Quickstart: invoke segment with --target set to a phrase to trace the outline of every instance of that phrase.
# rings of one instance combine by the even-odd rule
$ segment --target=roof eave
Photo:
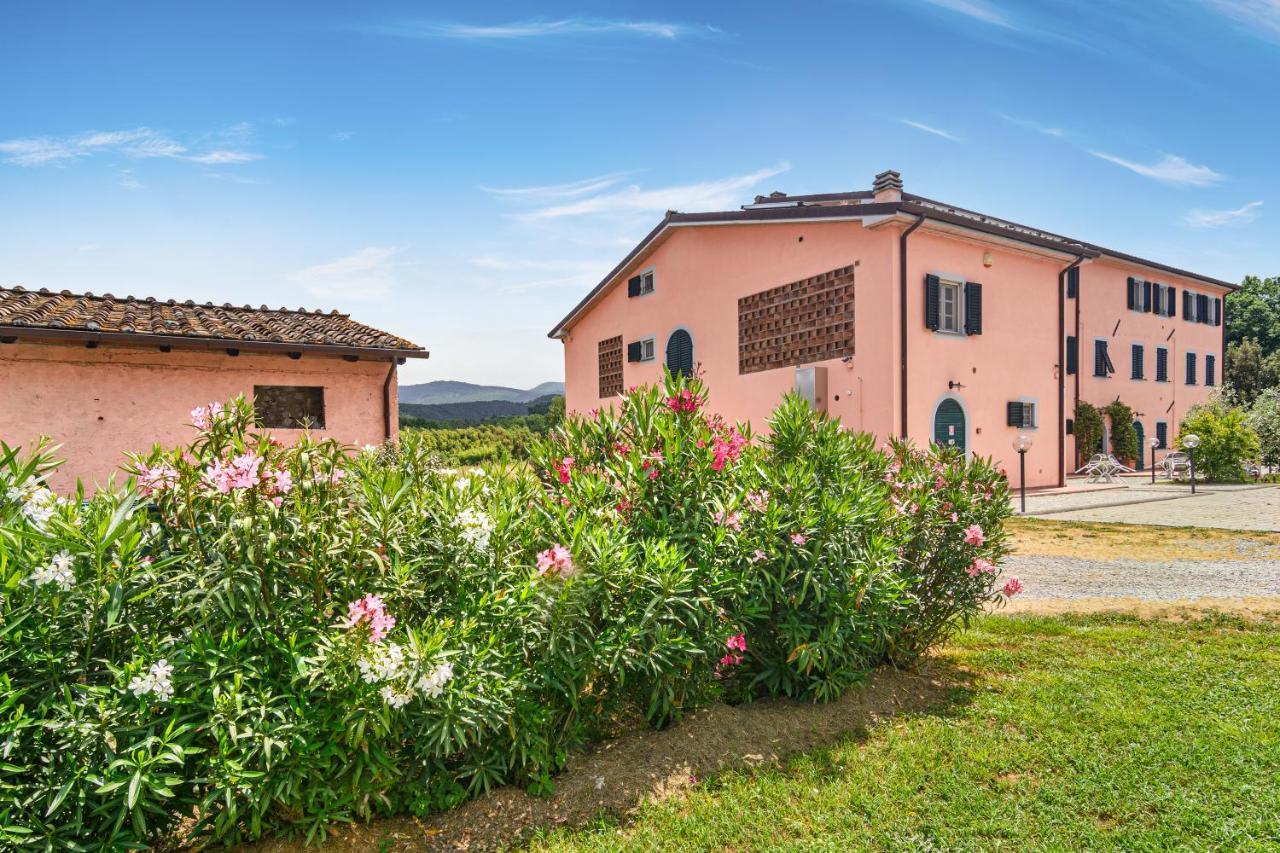
[[[302,352],[320,355],[355,356],[383,360],[402,358],[429,358],[429,352],[421,348],[408,349],[251,340],[229,338],[95,331],[71,328],[61,329],[25,325],[21,326],[0,324],[0,338],[46,342],[89,342],[127,344],[145,346],[169,346],[182,349],[217,350],[235,349],[247,352],[279,353]]]

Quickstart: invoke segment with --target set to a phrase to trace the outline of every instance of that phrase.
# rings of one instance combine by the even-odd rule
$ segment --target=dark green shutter
[[[1023,427],[1023,410],[1022,403],[1018,402],[1007,402],[1007,425],[1013,427]]]
[[[1214,386],[1216,383],[1216,357],[1213,355],[1205,355],[1205,386]]]
[[[1183,320],[1192,320],[1192,308],[1193,294],[1187,290],[1183,290]]]
[[[1155,380],[1158,382],[1164,382],[1168,380],[1168,359],[1167,361],[1168,352],[1166,348],[1160,347],[1156,349],[1156,371]]]
[[[666,364],[671,373],[689,376],[693,375],[693,346],[691,336],[685,330],[675,330],[668,340],[666,351]]]
[[[965,334],[970,335],[982,335],[982,284],[975,282],[970,282],[965,285]]]
[[[1069,435],[1074,434],[1074,419],[1068,417],[1065,421],[1065,433]]]
[[[1186,372],[1185,385],[1196,385],[1196,357],[1195,353],[1188,352],[1186,355]]]
[[[1077,298],[1079,285],[1079,267],[1074,267],[1068,271],[1067,276],[1066,294],[1067,298]]]
[[[640,296],[641,283],[642,279],[641,276],[636,276],[628,279],[628,298]]]
[[[1144,346],[1140,344],[1133,344],[1131,350],[1131,379],[1140,380],[1144,379]]]
[[[1196,294],[1196,318],[1197,322],[1208,324],[1211,320],[1209,313],[1209,302],[1207,294]]]
[[[1165,316],[1176,317],[1176,288],[1172,287],[1168,287],[1165,292],[1166,298],[1166,305],[1164,310]]]
[[[1152,283],[1144,280],[1142,289],[1143,295],[1142,311],[1149,313],[1152,311],[1153,302],[1152,297]]]
[[[1128,309],[1133,310],[1136,304],[1135,292],[1136,290],[1135,286],[1136,282],[1132,276],[1127,279],[1127,299],[1126,304]]]
[[[1222,302],[1220,298],[1214,298],[1213,303],[1212,324],[1215,326],[1221,326],[1222,310]]]
[[[643,356],[642,342],[638,341],[636,342],[628,343],[628,362],[638,362],[642,360]]]
[[[1075,374],[1078,370],[1078,342],[1076,337],[1072,336],[1068,336],[1066,340],[1066,374]]]
[[[925,320],[927,328],[937,331],[940,324],[939,316],[940,310],[940,282],[938,277],[933,275],[927,275],[925,279]]]

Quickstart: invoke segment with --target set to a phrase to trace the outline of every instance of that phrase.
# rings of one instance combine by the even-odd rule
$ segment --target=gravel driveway
[[[1017,576],[1025,587],[1024,597],[1028,599],[1066,599],[1120,597],[1159,601],[1168,601],[1207,598],[1243,598],[1263,596],[1280,596],[1280,556],[1262,556],[1250,559],[1147,561],[1128,559],[1100,560],[1056,556],[1016,555],[1006,559],[1001,566],[1005,574]]]

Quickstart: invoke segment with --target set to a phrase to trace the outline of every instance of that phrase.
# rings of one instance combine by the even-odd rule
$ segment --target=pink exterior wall
[[[1183,320],[1183,290],[1206,294],[1210,300],[1223,297],[1222,289],[1199,284],[1191,280],[1101,258],[1085,266],[1081,272],[1080,323],[1080,399],[1100,407],[1118,398],[1132,408],[1145,430],[1145,438],[1154,437],[1156,421],[1167,421],[1169,447],[1174,445],[1179,423],[1189,407],[1207,401],[1213,389],[1204,385],[1205,354],[1215,355],[1217,383],[1221,383],[1223,367],[1223,327]],[[1176,316],[1168,317],[1127,309],[1127,280],[1129,276],[1176,287]],[[1115,373],[1107,378],[1093,377],[1093,347],[1096,338],[1107,339]],[[1155,382],[1155,348],[1166,347],[1169,351],[1169,382]],[[1144,380],[1131,380],[1131,344],[1144,344]],[[1186,352],[1197,353],[1197,385],[1186,385]],[[1150,448],[1144,446],[1145,464],[1150,464]],[[1157,451],[1157,459],[1161,459],[1166,451]],[[1072,334],[1069,315],[1067,334]]]
[[[839,360],[826,361],[829,379],[830,411],[852,427],[884,434],[892,427],[892,377],[882,357],[893,341],[891,293],[874,283],[890,279],[897,244],[893,234],[866,230],[856,221],[812,223],[748,224],[673,228],[669,238],[622,275],[623,280],[572,326],[565,347],[567,409],[580,412],[611,403],[598,397],[598,342],[621,333],[625,343],[654,335],[658,357],[650,363],[624,363],[624,387],[655,382],[660,378],[667,337],[678,327],[688,330],[694,341],[694,363],[699,364],[710,391],[709,407],[735,420],[751,422],[754,429],[764,429],[766,417],[794,385],[794,367],[739,375],[737,299],[746,295],[857,262],[855,277],[855,357],[848,367]],[[655,269],[655,292],[628,299],[624,278],[649,267]]]
[[[193,407],[243,394],[251,398],[254,385],[319,385],[325,388],[326,429],[315,434],[352,444],[380,443],[384,438],[383,386],[392,365],[385,361],[347,362],[338,357],[305,355],[298,361],[285,356],[245,353],[235,358],[220,352],[174,350],[164,354],[155,349],[104,345],[92,350],[80,344],[19,343],[0,346],[0,438],[11,445],[29,443],[46,434],[62,445],[57,455],[67,461],[51,480],[53,488],[66,493],[79,477],[89,486],[103,482],[126,462],[125,451],[146,453],[155,442],[170,447],[192,439],[189,412]],[[295,440],[303,431],[275,429],[269,431],[285,441]],[[394,378],[391,385],[393,434],[397,427]]]
[[[749,420],[757,431],[794,381],[794,366],[743,375],[738,373],[737,298],[857,261],[855,305],[855,355],[851,366],[836,360],[818,363],[828,368],[828,411],[848,426],[889,438],[900,429],[899,332],[899,238],[905,225],[887,222],[872,230],[848,221],[681,226],[619,274],[619,282],[570,326],[565,348],[567,408],[579,412],[611,403],[598,397],[598,342],[620,334],[625,344],[653,335],[658,357],[650,363],[623,363],[625,387],[659,379],[667,336],[683,327],[694,337],[694,358],[710,388],[709,407],[733,420]],[[966,414],[965,443],[970,452],[995,458],[1016,482],[1018,457],[1011,444],[1020,432],[1033,437],[1026,464],[1028,486],[1052,486],[1076,467],[1074,438],[1063,438],[1063,466],[1059,469],[1059,274],[1073,259],[1060,253],[937,227],[929,221],[909,237],[907,281],[908,436],[920,445],[932,440],[936,408],[947,396],[957,400]],[[1155,421],[1167,420],[1169,443],[1173,444],[1179,420],[1190,405],[1207,400],[1203,354],[1215,354],[1218,382],[1222,374],[1222,328],[1181,319],[1184,288],[1221,298],[1224,290],[1138,266],[1101,258],[1086,264],[1081,271],[1080,399],[1102,406],[1118,397],[1139,413],[1147,439],[1155,435]],[[981,335],[948,334],[927,329],[924,316],[926,274],[983,284],[983,327]],[[1177,318],[1127,310],[1126,282],[1129,275],[1177,287]],[[1037,403],[1036,429],[1007,427],[1007,404],[1013,400]],[[1107,337],[1116,373],[1106,380],[1092,377],[1094,337]],[[625,278],[651,268],[655,273],[655,293],[628,299]],[[1145,345],[1145,381],[1130,380],[1130,344]],[[1155,347],[1169,346],[1169,383],[1155,383]],[[1185,351],[1198,352],[1198,385],[1185,385]],[[1063,419],[1073,417],[1075,376],[1065,375]],[[1065,300],[1064,337],[1074,333],[1075,300]]]
[[[908,383],[908,435],[919,444],[932,439],[935,411],[945,397],[957,399],[966,415],[966,448],[972,453],[993,458],[1005,466],[1017,483],[1017,455],[1011,443],[1022,432],[1034,439],[1026,459],[1028,485],[1056,485],[1058,480],[1058,381],[1057,308],[1058,274],[1068,261],[929,230],[926,225],[909,237],[907,305],[909,374]],[[925,276],[929,274],[982,284],[982,334],[968,335],[931,331],[924,323]],[[1037,403],[1037,429],[1007,427],[1007,403],[1018,399]],[[948,382],[957,382],[965,387],[949,389]],[[990,266],[984,265],[984,255],[989,255]]]

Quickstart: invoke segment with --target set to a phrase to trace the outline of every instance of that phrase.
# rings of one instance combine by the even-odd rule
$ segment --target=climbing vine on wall
[[[1106,406],[1103,411],[1110,420],[1110,435],[1111,451],[1119,460],[1136,460],[1140,452],[1137,433],[1134,427],[1134,414],[1132,408],[1117,399]]]
[[[1104,422],[1101,412],[1093,405],[1083,401],[1077,403],[1074,421],[1074,433],[1080,458],[1086,459],[1093,454],[1101,452],[1104,427]]]

